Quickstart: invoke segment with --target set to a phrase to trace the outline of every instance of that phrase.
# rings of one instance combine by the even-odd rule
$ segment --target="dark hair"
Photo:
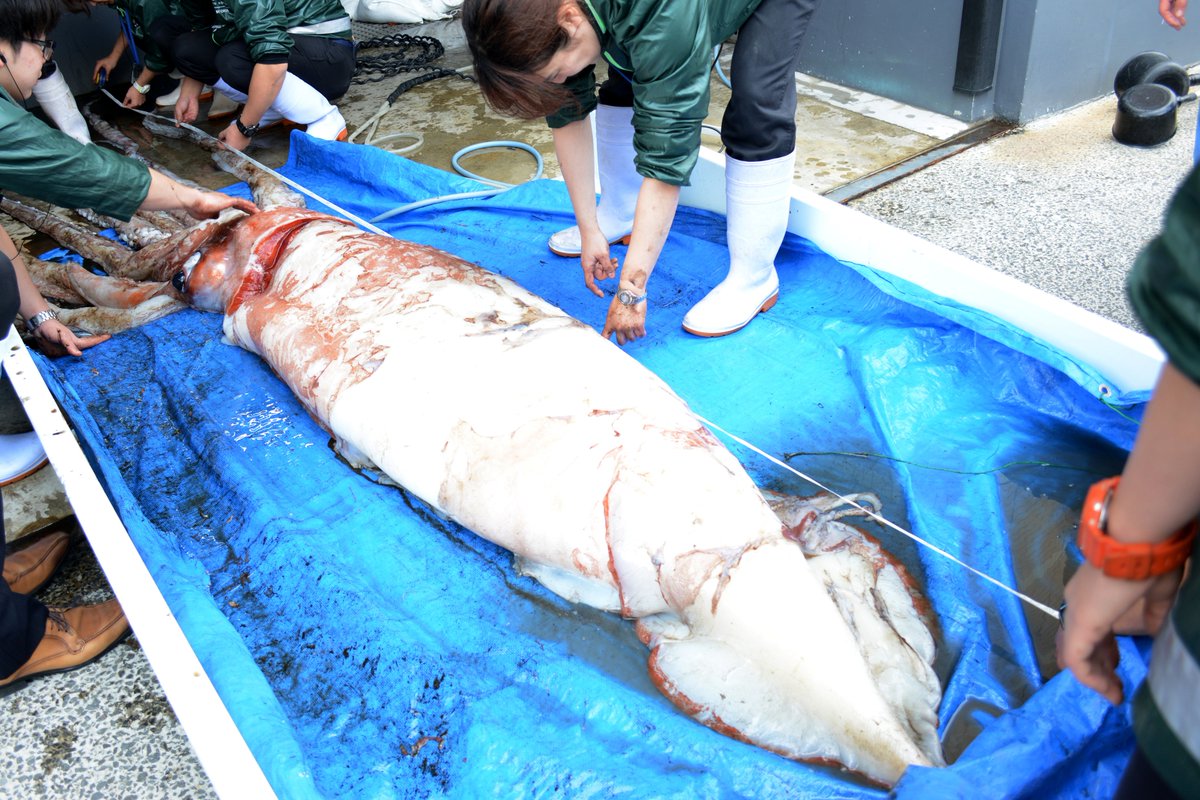
[[[474,63],[475,74],[485,99],[491,107],[501,114],[529,119],[550,115],[572,102],[574,96],[564,86],[546,81],[536,74],[569,40],[566,32],[558,23],[558,12],[563,0],[465,0],[462,7],[462,24]]]
[[[57,24],[63,10],[62,0],[0,0],[0,40],[16,49],[21,43],[31,39],[45,37]]]

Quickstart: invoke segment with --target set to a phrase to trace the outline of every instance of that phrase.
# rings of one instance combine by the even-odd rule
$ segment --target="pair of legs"
[[[726,148],[727,237],[730,256],[730,274],[684,316],[683,328],[699,336],[719,336],[734,332],[774,304],[779,292],[774,259],[787,229],[795,156],[796,73],[803,39],[817,0],[764,0],[739,30],[731,69],[732,97],[723,117],[722,138]],[[630,233],[640,180],[633,165],[632,126],[633,88],[627,79],[611,70],[609,79],[600,86],[596,119],[597,154],[601,195],[596,217],[610,242],[620,241]],[[574,229],[573,243],[570,229],[552,237],[551,248],[561,255],[571,255],[570,244],[578,251],[578,230]]]
[[[56,534],[40,541],[23,553],[24,559],[5,559],[4,580],[0,580],[0,687],[26,677],[77,668],[98,656],[122,639],[129,629],[119,604],[114,600],[94,606],[83,606],[70,609],[49,609],[30,595],[52,572],[66,548],[66,535]],[[8,257],[0,252],[0,330],[7,331],[15,319],[19,305],[19,294],[13,266]],[[0,532],[3,528],[2,499],[0,499]]]
[[[308,133],[323,138],[336,138],[345,130],[345,123],[332,101],[342,96],[348,88],[355,70],[354,44],[347,39],[292,34],[293,45],[288,58],[288,69],[283,85],[270,109],[281,117],[308,126]],[[219,47],[212,40],[208,31],[188,31],[186,21],[179,17],[166,17],[155,23],[149,33],[163,50],[170,53],[180,72],[213,87],[238,103],[246,100],[255,63],[245,42],[240,40]]]
[[[0,581],[0,680],[17,671],[32,655],[45,633],[49,609],[31,596],[14,592],[5,581]],[[19,296],[15,277],[11,263],[7,257],[0,252],[0,324],[5,332],[15,319],[19,304]],[[2,497],[0,497],[0,530],[3,518]]]

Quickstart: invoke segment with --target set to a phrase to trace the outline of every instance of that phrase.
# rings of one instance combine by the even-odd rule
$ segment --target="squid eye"
[[[196,251],[185,261],[181,268],[181,270],[174,275],[171,280],[172,285],[180,292],[186,293],[188,280],[192,272],[203,256],[200,251]]]

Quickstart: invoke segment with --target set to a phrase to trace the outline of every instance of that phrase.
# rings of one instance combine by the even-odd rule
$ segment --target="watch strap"
[[[57,319],[59,315],[52,309],[48,309],[37,313],[32,316],[27,320],[26,325],[27,330],[31,333],[35,331],[39,326],[51,319]]]
[[[234,118],[234,123],[241,134],[247,138],[251,138],[259,132],[260,128],[260,123],[247,126],[242,123],[239,115]]]
[[[1182,566],[1191,555],[1198,527],[1195,520],[1166,539],[1158,542],[1129,543],[1116,540],[1107,534],[1106,527],[1109,502],[1120,480],[1119,476],[1100,481],[1092,485],[1086,497],[1079,524],[1078,545],[1086,560],[1109,577],[1130,580],[1144,580],[1168,573]]]
[[[633,306],[647,299],[647,293],[643,291],[640,294],[630,289],[620,289],[617,293],[617,298],[620,303],[627,306]]]

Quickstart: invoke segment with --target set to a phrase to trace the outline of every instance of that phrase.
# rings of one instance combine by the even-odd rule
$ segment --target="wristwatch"
[[[51,319],[58,319],[57,313],[52,309],[48,309],[35,314],[26,321],[26,329],[31,333],[35,332],[40,325]]]
[[[262,123],[258,123],[247,126],[241,122],[240,115],[234,118],[234,123],[241,134],[248,138],[253,138],[259,131]]]
[[[131,83],[134,90],[140,94],[145,95],[150,91],[150,85],[142,85],[134,78]]]
[[[639,294],[627,289],[622,289],[617,292],[616,297],[619,302],[626,306],[634,306],[647,299],[647,294],[644,292]]]
[[[1107,534],[1106,527],[1109,502],[1120,480],[1119,476],[1100,481],[1092,485],[1087,494],[1082,512],[1078,533],[1078,545],[1086,560],[1109,577],[1128,580],[1144,580],[1171,572],[1184,564],[1190,556],[1198,527],[1195,520],[1165,540],[1157,542],[1128,543],[1115,540]]]

